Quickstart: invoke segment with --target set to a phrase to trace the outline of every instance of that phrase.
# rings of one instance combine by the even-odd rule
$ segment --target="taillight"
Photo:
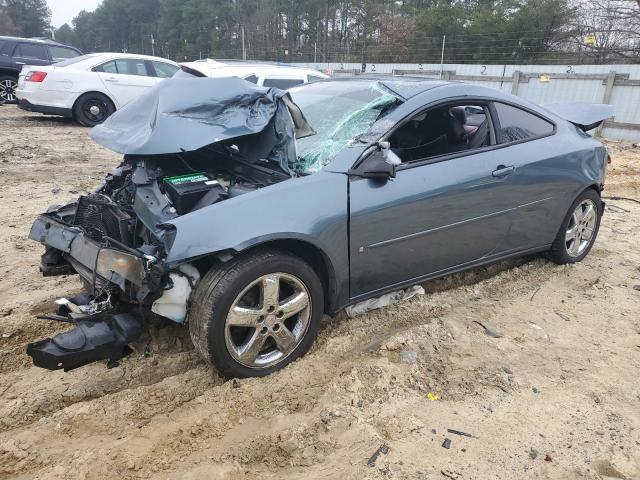
[[[36,71],[30,71],[27,75],[25,79],[25,81],[29,81],[33,82],[40,83],[46,78],[47,74],[46,72]]]

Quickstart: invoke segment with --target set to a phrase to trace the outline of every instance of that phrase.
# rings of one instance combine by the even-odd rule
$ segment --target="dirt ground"
[[[66,202],[98,185],[106,172],[119,163],[119,156],[94,145],[85,129],[67,121],[26,113],[7,105],[0,107],[0,465],[0,478],[33,479],[334,479],[640,479],[640,204],[627,200],[609,200],[598,241],[586,260],[575,266],[557,266],[536,255],[424,284],[427,295],[355,318],[326,318],[315,346],[307,356],[268,378],[225,382],[197,358],[185,329],[176,327],[154,331],[150,357],[135,352],[112,370],[100,362],[66,374],[34,368],[25,354],[25,344],[64,329],[64,325],[34,318],[39,313],[53,311],[53,300],[79,292],[80,284],[75,276],[43,278],[37,270],[42,247],[26,238],[33,218],[51,204]],[[613,163],[608,173],[606,195],[640,199],[640,148],[612,142]],[[369,466],[367,461],[382,445],[387,447]],[[449,433],[447,428],[467,432],[473,437]]]

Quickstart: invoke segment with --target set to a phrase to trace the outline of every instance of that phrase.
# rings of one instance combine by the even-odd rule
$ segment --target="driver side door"
[[[396,177],[385,181],[352,177],[350,183],[350,256],[351,278],[350,291],[352,299],[374,293],[392,289],[413,280],[417,282],[430,276],[462,268],[481,259],[499,254],[505,250],[507,234],[512,223],[515,200],[506,181],[511,171],[504,150],[493,150],[492,140],[482,147],[430,157],[427,151],[420,157],[404,163],[398,167]],[[487,121],[492,122],[487,108]]]

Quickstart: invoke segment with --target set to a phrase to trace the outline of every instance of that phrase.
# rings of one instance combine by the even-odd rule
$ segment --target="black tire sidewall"
[[[563,264],[580,262],[587,256],[595,243],[599,230],[603,211],[603,207],[600,195],[593,189],[589,188],[581,193],[572,204],[565,217],[554,243],[552,250],[553,260],[557,263]],[[586,199],[592,200],[596,206],[597,217],[594,232],[589,244],[585,250],[579,256],[575,257],[569,255],[566,245],[565,236],[568,225],[577,206]]]
[[[74,110],[74,115],[77,121],[84,126],[89,127],[93,127],[102,123],[111,115],[115,112],[115,107],[108,97],[99,93],[89,93],[81,96],[76,103]],[[83,104],[92,99],[98,99],[104,102],[107,106],[108,110],[108,114],[102,122],[96,122],[86,117],[83,111]]]
[[[263,262],[249,266],[250,261],[246,263],[247,268],[243,268],[242,259],[229,274],[224,274],[212,292],[214,309],[209,314],[208,342],[210,361],[225,377],[231,378],[258,377],[267,375],[282,368],[306,353],[314,342],[323,314],[323,288],[317,275],[307,263],[295,256],[285,253],[272,253]],[[225,327],[227,314],[234,301],[244,288],[261,276],[276,272],[288,273],[295,276],[305,285],[310,295],[311,311],[308,328],[302,341],[294,351],[280,363],[264,369],[253,369],[240,364],[228,352],[225,340]]]

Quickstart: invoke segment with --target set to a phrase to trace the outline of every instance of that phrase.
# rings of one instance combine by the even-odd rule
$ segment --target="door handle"
[[[15,63],[18,65],[24,65],[27,63],[23,62],[16,61]]]
[[[515,166],[509,166],[499,165],[492,173],[493,178],[494,177],[503,177],[510,174],[515,170]]]
[[[118,83],[118,80],[114,78],[108,78],[104,80],[111,83]]]

